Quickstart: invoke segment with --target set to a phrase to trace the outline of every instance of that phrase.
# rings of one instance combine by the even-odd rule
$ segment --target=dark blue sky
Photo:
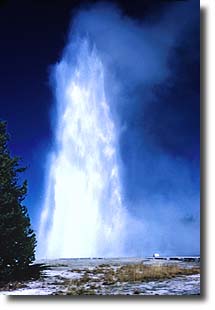
[[[171,32],[179,34],[171,48],[156,50],[157,57],[161,59],[165,57],[166,78],[154,78],[153,71],[160,71],[165,74],[159,66],[145,72],[143,79],[139,79],[135,86],[131,77],[123,80],[124,76],[129,74],[121,63],[114,69],[116,74],[122,82],[124,88],[123,104],[119,103],[117,112],[123,128],[120,138],[120,150],[124,169],[123,173],[124,177],[125,196],[132,213],[138,216],[144,215],[152,224],[153,214],[157,213],[163,218],[164,214],[160,207],[161,203],[174,202],[174,207],[167,208],[169,214],[176,214],[183,204],[179,221],[185,225],[198,222],[199,174],[199,121],[200,115],[199,90],[199,1],[183,1],[182,9],[174,9],[175,1],[135,1],[105,1],[117,3],[123,14],[135,20],[136,23],[145,23],[148,29],[154,28],[152,32],[147,34],[153,36],[152,45],[156,49],[156,35],[169,38]],[[67,42],[69,27],[72,17],[78,9],[99,1],[65,1],[0,1],[0,117],[8,122],[8,129],[11,136],[10,146],[13,153],[22,157],[25,165],[29,166],[26,176],[29,184],[29,192],[26,202],[35,227],[39,213],[44,181],[46,156],[52,142],[50,115],[53,104],[53,97],[49,81],[51,67],[58,61]],[[104,43],[97,40],[101,46],[103,50]],[[138,66],[133,58],[134,68]],[[134,73],[140,74],[135,68]],[[141,207],[144,201],[145,209]]]

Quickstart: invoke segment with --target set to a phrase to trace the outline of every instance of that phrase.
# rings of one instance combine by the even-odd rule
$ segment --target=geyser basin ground
[[[1,293],[9,295],[200,295],[200,263],[198,259],[193,258],[182,260],[178,258],[166,259],[121,258],[113,259],[102,259],[94,258],[92,259],[68,259],[46,260],[41,260],[37,262],[44,266],[41,279],[21,284],[23,288],[9,291],[2,291]]]

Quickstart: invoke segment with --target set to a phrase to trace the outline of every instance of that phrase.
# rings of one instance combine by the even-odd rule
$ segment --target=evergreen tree
[[[26,195],[27,189],[27,181],[21,182],[20,177],[20,173],[24,172],[26,168],[20,166],[20,158],[11,156],[8,147],[8,141],[9,137],[6,130],[6,122],[0,121],[0,281],[15,279],[13,278],[20,277],[28,270],[29,265],[35,258],[35,253],[36,239],[35,234],[31,228],[30,219],[28,215],[26,207],[23,205],[23,201]]]

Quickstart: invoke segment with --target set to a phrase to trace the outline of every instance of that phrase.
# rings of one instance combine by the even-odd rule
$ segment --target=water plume
[[[42,240],[47,233],[46,248],[42,249],[40,254],[49,258],[62,257],[122,256],[123,244],[124,214],[122,204],[122,194],[118,162],[118,146],[116,130],[111,114],[111,110],[106,98],[104,84],[104,73],[103,66],[95,47],[91,47],[87,39],[78,39],[76,47],[76,62],[70,53],[75,51],[69,46],[62,60],[55,69],[57,112],[56,139],[55,151],[50,161],[45,204],[41,217],[40,237]]]
[[[40,223],[39,256],[55,257],[118,256],[145,256],[157,252],[170,255],[199,254],[199,229],[200,225],[199,200],[199,56],[199,5],[195,0],[189,1],[173,1],[161,9],[144,15],[143,19],[132,19],[124,14],[120,8],[108,2],[98,2],[80,9],[74,14],[68,36],[67,45],[62,58],[55,68],[53,76],[56,101],[54,114],[54,134],[55,138],[46,174],[45,197]]]

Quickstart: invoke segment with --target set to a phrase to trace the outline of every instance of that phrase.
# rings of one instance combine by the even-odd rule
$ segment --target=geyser
[[[123,255],[123,237],[125,213],[122,203],[122,193],[120,181],[118,150],[118,140],[116,127],[114,123],[111,110],[105,94],[105,87],[104,70],[102,62],[95,47],[91,46],[87,38],[76,40],[75,44],[68,46],[61,61],[55,68],[56,114],[57,112],[54,149],[49,159],[45,196],[45,200],[40,223],[38,256],[50,258],[65,257],[75,257],[118,256]]]

